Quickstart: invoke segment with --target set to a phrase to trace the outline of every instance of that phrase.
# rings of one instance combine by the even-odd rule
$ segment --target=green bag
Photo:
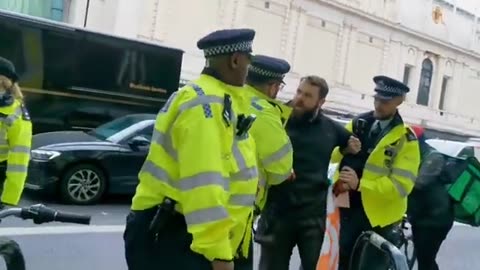
[[[446,156],[446,163],[442,172],[442,179],[447,185],[448,192],[453,200],[454,213],[456,221],[474,226],[480,226],[480,163],[475,157],[461,158]]]

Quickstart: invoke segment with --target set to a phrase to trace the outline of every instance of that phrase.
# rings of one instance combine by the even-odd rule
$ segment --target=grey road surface
[[[22,248],[27,261],[27,270],[114,270],[127,270],[124,260],[122,234],[125,217],[128,211],[128,199],[123,198],[94,206],[83,207],[79,206],[68,206],[51,203],[46,204],[66,211],[73,211],[92,215],[93,226],[88,227],[64,224],[52,224],[36,226],[30,222],[13,219],[3,221],[0,225],[0,235],[6,235],[18,241]],[[480,256],[478,256],[478,245],[480,241],[480,229],[461,226],[455,226],[441,252],[439,258],[441,269],[456,270],[471,270],[480,269]],[[298,255],[296,253],[292,256],[291,269],[297,270],[299,265]],[[25,199],[22,204],[27,205],[38,201],[37,199]],[[258,261],[258,247],[254,258]],[[6,269],[4,265],[0,263],[0,270]]]

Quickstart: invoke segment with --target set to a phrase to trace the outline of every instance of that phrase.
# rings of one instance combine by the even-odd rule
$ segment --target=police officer
[[[255,32],[249,29],[232,29],[213,32],[198,41],[197,46],[203,51],[206,58],[206,66],[199,78],[172,95],[158,115],[148,156],[139,174],[139,183],[133,200],[124,235],[127,263],[130,270],[169,269],[196,269],[234,270],[234,259],[247,258],[250,239],[253,208],[258,181],[258,174],[254,140],[247,133],[255,117],[241,113],[248,111],[248,104],[241,91],[243,87],[251,57],[252,45]]]
[[[290,65],[285,60],[262,55],[256,55],[253,59],[249,69],[245,90],[246,94],[251,101],[250,112],[258,116],[252,127],[251,133],[257,145],[258,160],[258,164],[260,176],[259,184],[255,206],[256,211],[255,216],[259,215],[265,204],[268,186],[279,184],[288,178],[291,173],[293,156],[291,144],[284,128],[284,124],[288,118],[291,111],[290,108],[275,100],[278,93],[284,86],[283,78],[290,69]],[[258,243],[262,243],[264,234],[265,227],[264,224],[257,227],[257,231],[255,235],[255,239]]]
[[[292,147],[288,136],[284,128],[284,124],[289,116],[292,109],[275,100],[278,93],[284,86],[283,78],[290,70],[290,64],[284,60],[262,55],[255,55],[249,68],[245,90],[251,101],[251,113],[256,114],[257,118],[251,129],[251,134],[255,140],[259,159],[259,164],[260,180],[256,203],[257,210],[261,210],[265,204],[266,198],[266,190],[268,186],[280,184],[290,176],[292,170],[293,154]]]
[[[21,197],[24,188],[30,156],[30,152],[32,135],[32,126],[29,114],[23,103],[23,97],[18,82],[18,76],[12,63],[8,60],[0,57],[0,181],[0,189],[3,188],[1,196],[1,208],[5,205],[17,205]]]
[[[339,270],[344,270],[348,269],[350,255],[356,240],[363,231],[373,230],[394,244],[399,245],[398,226],[407,208],[407,197],[413,188],[419,166],[420,158],[418,141],[414,133],[403,121],[397,109],[402,103],[409,88],[397,80],[384,76],[378,76],[373,79],[376,85],[375,92],[374,111],[361,114],[353,119],[347,126],[360,140],[362,144],[362,149],[358,154],[342,156],[338,150],[332,156],[332,163],[340,161],[339,170],[336,174],[334,190],[338,194],[349,190],[350,208],[341,208],[340,257],[340,263]],[[367,251],[369,258],[361,264],[370,267],[367,269],[389,269],[386,261],[380,258],[386,258],[373,249]]]

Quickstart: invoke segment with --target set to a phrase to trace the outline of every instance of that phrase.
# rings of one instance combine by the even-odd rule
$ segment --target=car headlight
[[[31,153],[31,159],[39,160],[42,161],[46,161],[51,160],[59,156],[62,153],[55,151],[37,150],[32,150]]]

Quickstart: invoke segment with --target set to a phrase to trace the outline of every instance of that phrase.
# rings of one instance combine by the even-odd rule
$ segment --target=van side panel
[[[134,113],[156,113],[172,93],[178,90],[183,52],[178,50],[66,27],[57,27],[19,18],[14,18],[0,13],[0,56],[10,59],[15,64],[20,76],[20,83],[24,92],[26,105],[31,115],[35,133],[74,129],[89,129],[121,116]]]

